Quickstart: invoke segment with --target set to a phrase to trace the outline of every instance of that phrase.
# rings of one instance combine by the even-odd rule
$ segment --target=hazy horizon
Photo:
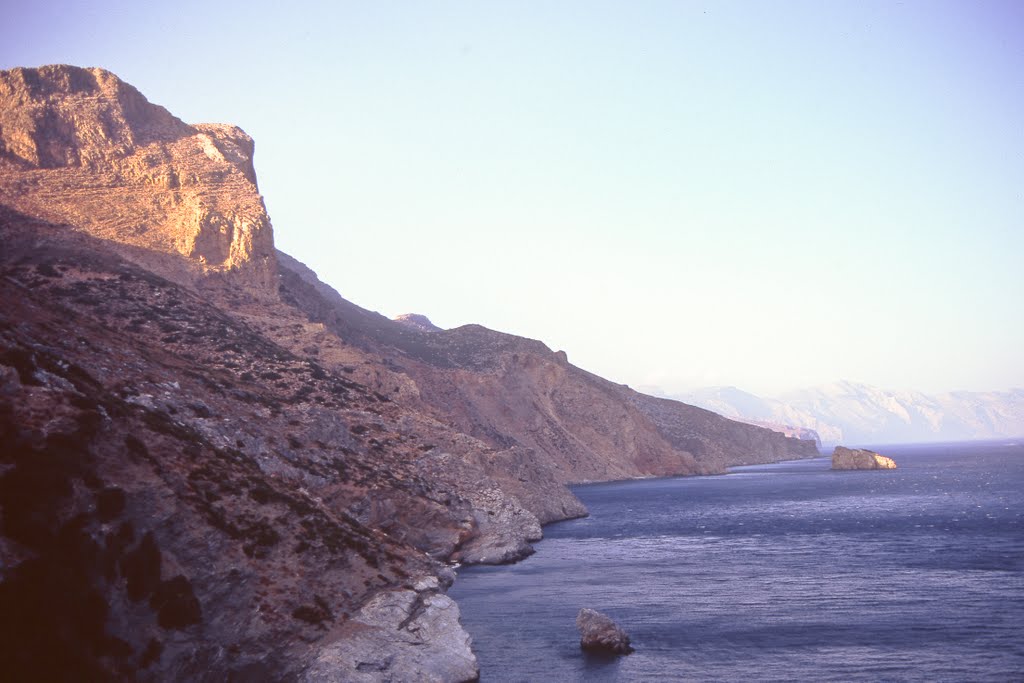
[[[732,389],[764,398],[781,398],[796,392],[841,384],[850,384],[866,386],[879,389],[888,392],[899,393],[916,392],[928,395],[941,394],[954,394],[963,392],[974,393],[1004,393],[1016,391],[1024,391],[1024,386],[1010,386],[1000,389],[981,390],[979,391],[959,389],[937,392],[926,392],[910,387],[891,387],[874,385],[847,378],[842,378],[827,382],[805,386],[774,393],[762,393],[751,391],[744,387],[732,384],[722,385],[695,386],[677,391],[667,392],[655,385],[649,385],[637,386],[632,388],[645,393],[658,392],[665,397],[671,397],[706,390]]]
[[[1000,391],[1023,386],[1024,267],[1024,4],[1013,2],[814,3],[692,2],[518,4],[186,3],[165,5],[113,2],[18,3],[7,9],[0,68],[60,63],[108,68],[186,122],[218,121],[239,125],[256,139],[255,164],[279,248],[307,264],[349,301],[387,315],[422,312],[443,328],[472,323],[544,341],[576,365],[620,383],[674,392],[729,385],[764,396],[847,378],[886,389]]]

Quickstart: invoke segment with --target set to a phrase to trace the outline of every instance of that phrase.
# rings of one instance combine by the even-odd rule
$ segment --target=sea
[[[481,681],[1024,681],[1024,441],[876,447],[897,462],[898,470],[831,471],[829,457],[737,468],[722,476],[654,479],[574,487],[591,516],[549,525],[533,556],[515,565],[461,568],[449,594],[457,600],[481,667]],[[574,619],[582,606],[609,614],[631,636],[636,652],[617,658],[582,653]]]

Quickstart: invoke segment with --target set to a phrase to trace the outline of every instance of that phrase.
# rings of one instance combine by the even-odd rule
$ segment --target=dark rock
[[[121,563],[121,572],[125,576],[127,593],[130,600],[137,602],[152,594],[160,583],[161,559],[161,553],[152,532],[148,532],[143,538],[138,547],[124,556]]]
[[[630,638],[610,617],[589,608],[582,608],[579,613],[576,620],[576,624],[581,634],[581,648],[588,651],[618,654],[629,654],[635,650],[630,643]]]
[[[164,629],[181,629],[193,624],[199,623],[201,619],[201,606],[195,595],[190,582],[183,576],[179,575],[167,581],[161,582],[150,600],[151,607],[158,612],[158,624]]]
[[[96,497],[96,504],[97,516],[101,521],[106,522],[111,521],[121,514],[125,506],[125,495],[122,489],[115,487],[108,487],[99,492]]]
[[[140,660],[140,668],[146,668],[159,659],[164,649],[162,643],[154,638],[150,640],[145,649]]]

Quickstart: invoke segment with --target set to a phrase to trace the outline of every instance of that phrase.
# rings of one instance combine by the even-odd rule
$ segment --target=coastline
[[[956,442],[978,454],[946,454],[946,446],[908,444],[903,449],[921,454],[898,480],[904,488],[873,487],[873,477],[836,477],[824,464],[826,457],[780,461],[757,470],[765,475],[684,483],[681,477],[661,477],[677,484],[633,480],[590,484],[597,489],[584,497],[594,521],[545,532],[550,545],[540,546],[532,568],[460,571],[451,593],[462,609],[485,680],[533,680],[548,656],[559,656],[560,680],[653,680],[637,673],[662,672],[667,637],[713,663],[721,671],[738,671],[749,664],[728,661],[711,637],[678,635],[704,626],[757,643],[767,642],[772,615],[783,613],[796,625],[825,600],[855,600],[878,628],[899,631],[918,622],[914,614],[879,611],[886,602],[859,590],[875,582],[872,562],[848,550],[862,546],[866,552],[887,553],[899,547],[886,538],[875,542],[863,535],[886,520],[888,533],[919,539],[924,527],[945,538],[964,538],[949,522],[959,515],[951,507],[907,506],[901,495],[940,478],[933,492],[933,505],[941,505],[948,490],[964,489],[960,464],[978,472],[972,461],[993,472],[982,458],[1001,457],[998,452],[1013,447],[1013,442]],[[597,671],[577,654],[567,614],[584,606],[605,610],[627,628],[632,622],[640,635],[640,661],[625,660]],[[950,570],[971,572],[975,562],[979,568],[1011,568],[1012,560],[974,551],[985,543],[971,540],[960,560],[927,555],[926,566],[911,562],[928,580],[896,581],[924,609],[940,598],[930,578],[936,562]],[[770,595],[755,596],[757,584],[731,588],[725,577],[755,576],[774,567],[775,558],[783,558],[787,579],[769,593],[794,591],[795,607],[775,607]],[[778,633],[772,646],[803,668],[799,680],[812,680],[810,672],[825,666],[799,654],[817,639],[812,630]],[[838,563],[829,571],[852,583],[839,586],[836,593],[799,593],[817,575],[814,559],[820,554]],[[729,608],[733,591],[743,591],[758,604],[766,628],[744,625]],[[913,667],[913,645],[870,641],[868,637],[847,647],[897,648],[905,666]],[[1002,520],[1020,518],[997,507],[974,512],[973,522],[992,529],[990,511]],[[776,654],[754,650],[745,659],[777,664]],[[829,622],[829,643],[849,630],[840,621]],[[849,666],[848,673],[870,664],[841,660],[838,655],[826,666]],[[504,629],[519,636],[515,647],[502,645]],[[665,570],[676,576],[666,584],[659,583]],[[631,566],[636,570],[636,585],[627,582]],[[674,601],[664,610],[654,607],[663,599]],[[729,556],[737,562],[718,564],[712,560]],[[934,515],[943,515],[950,520],[940,525]],[[844,558],[856,558],[848,572]],[[648,620],[647,608],[661,610]],[[742,465],[729,473],[750,472]],[[635,482],[642,486],[613,488]],[[690,522],[679,525],[680,514]],[[823,520],[820,505],[828,506]],[[746,497],[757,492],[766,498]]]

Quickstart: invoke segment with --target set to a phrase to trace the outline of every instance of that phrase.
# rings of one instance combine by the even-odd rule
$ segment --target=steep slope
[[[237,304],[281,312],[270,228],[245,155],[229,155],[233,128],[186,126],[104,71],[48,67],[0,72],[3,147],[0,151],[0,445],[0,668],[15,679],[290,680],[471,679],[477,668],[455,606],[442,594],[452,575],[440,560],[498,561],[527,554],[539,523],[464,455],[482,456],[490,448],[276,344],[231,312]],[[184,181],[160,185],[137,175],[140,167],[176,171]]]
[[[355,377],[497,448],[525,448],[537,462],[547,463],[557,482],[570,483],[649,476],[722,472],[727,465],[816,456],[815,442],[788,437],[760,427],[739,423],[682,403],[645,396],[570,365],[564,352],[554,352],[540,342],[469,325],[445,331],[388,319],[347,302],[300,263],[281,254],[282,296],[356,350],[347,357]],[[562,518],[546,497],[531,496],[528,488],[514,491],[522,503],[543,521]],[[511,480],[522,478],[498,472]]]
[[[181,288],[104,253],[41,240],[39,229],[30,244],[6,234],[0,286],[0,439],[0,497],[4,567],[0,583],[0,665],[14,678],[57,679],[72,673],[90,678],[215,679],[244,676],[278,679],[297,676],[360,619],[360,609],[384,591],[438,593],[439,584],[424,581],[445,572],[430,556],[447,557],[474,527],[473,507],[446,478],[448,470],[428,463],[429,447],[404,429],[400,415],[361,386],[296,357]],[[389,637],[402,632],[399,614],[374,647],[387,653]]]
[[[730,420],[710,411],[669,399],[658,398],[632,392],[629,398],[644,414],[649,416],[676,447],[689,451],[709,470],[720,473],[727,466],[765,463],[788,459],[816,457],[818,453],[816,439],[795,438],[770,428]]]

